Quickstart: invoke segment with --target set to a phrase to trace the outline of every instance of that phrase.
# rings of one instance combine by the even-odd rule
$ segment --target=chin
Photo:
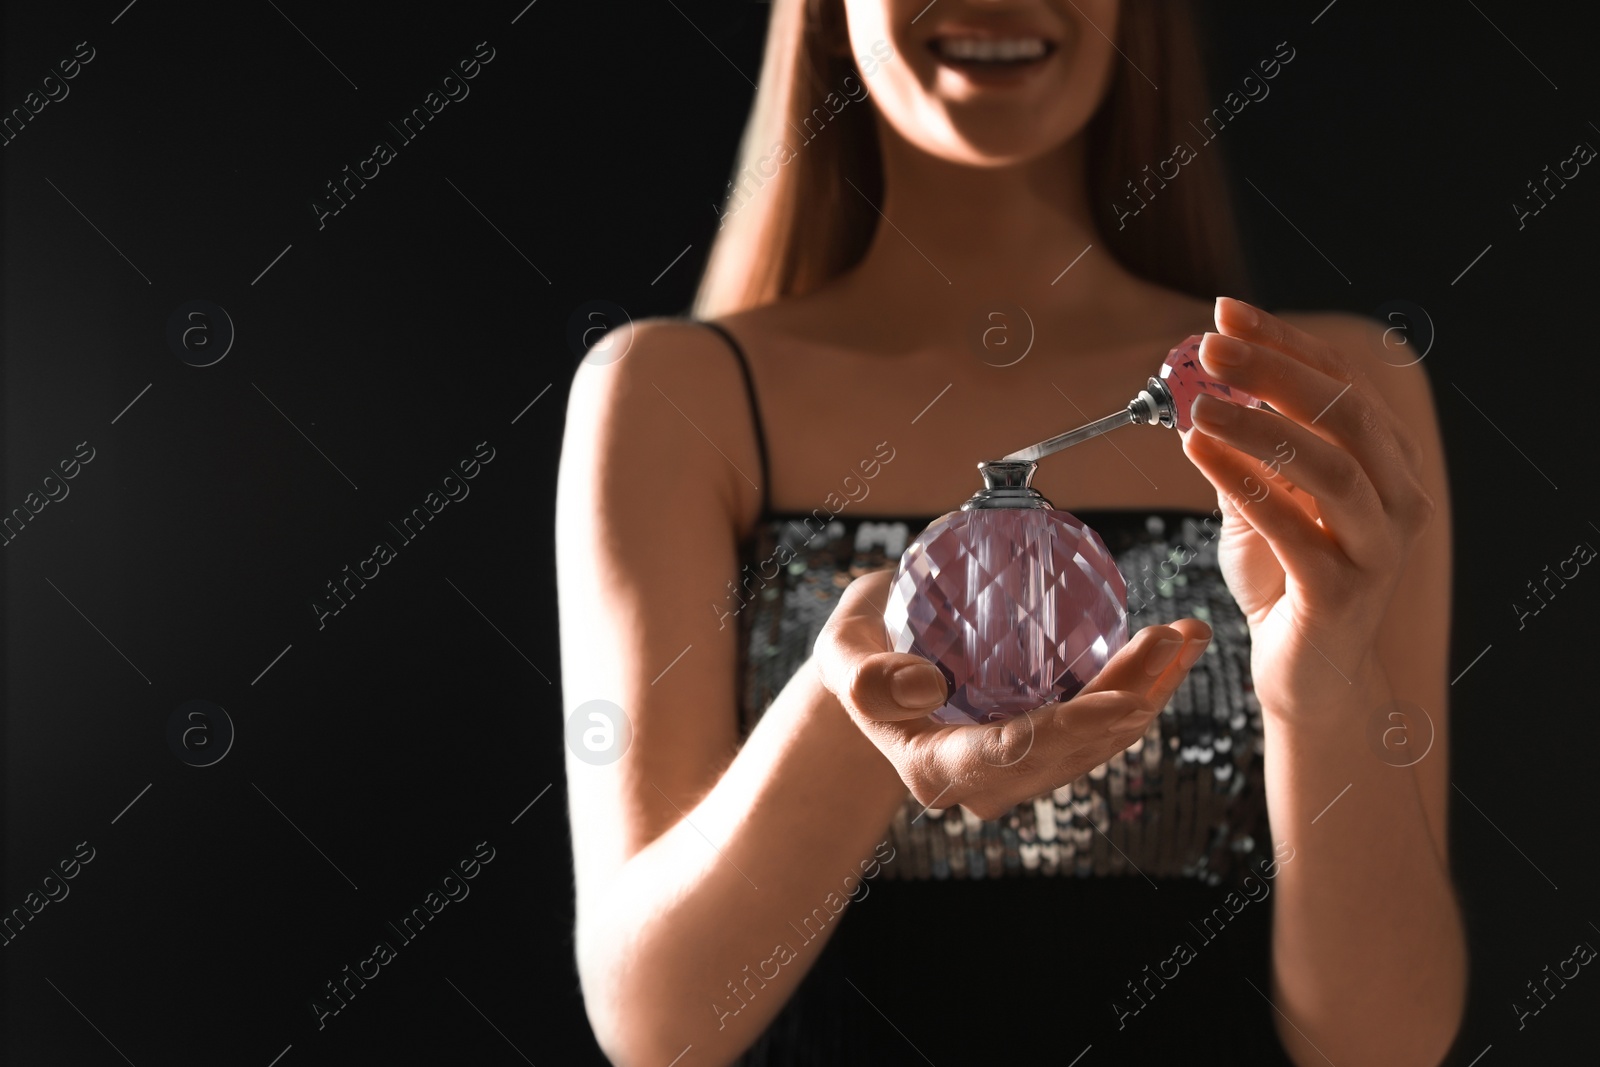
[[[1042,131],[1036,116],[1007,116],[992,118],[977,116],[971,121],[953,122],[941,136],[929,137],[926,132],[913,139],[924,151],[949,162],[982,168],[1001,168],[1030,163],[1059,149],[1080,132],[1081,124],[1064,124],[1059,131]]]

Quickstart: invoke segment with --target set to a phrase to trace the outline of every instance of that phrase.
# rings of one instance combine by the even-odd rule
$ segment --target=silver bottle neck
[[[1127,410],[1132,422],[1175,428],[1176,424],[1176,403],[1166,384],[1160,378],[1150,377],[1146,387],[1130,403]]]
[[[962,511],[986,509],[1018,508],[1027,509],[1052,509],[1053,505],[1031,486],[1031,480],[1037,469],[1037,463],[1032,461],[1004,460],[979,462],[978,467],[986,485],[961,506]]]

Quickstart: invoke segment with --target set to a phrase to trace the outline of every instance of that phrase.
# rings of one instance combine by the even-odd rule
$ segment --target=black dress
[[[831,938],[790,1000],[741,1061],[745,1065],[1029,1063],[1074,1064],[1191,1062],[1288,1064],[1274,1030],[1269,966],[1272,881],[1293,849],[1272,850],[1265,804],[1260,710],[1250,681],[1248,625],[1217,569],[1217,519],[1203,512],[1075,511],[1102,537],[1128,582],[1130,630],[1192,616],[1210,623],[1214,640],[1140,742],[1077,780],[988,822],[958,807],[925,809],[908,794],[863,880],[842,878],[835,904],[795,918],[787,944],[794,950],[832,924]],[[859,513],[841,496],[808,514],[773,513],[768,505],[765,440],[749,364],[734,337],[708,322],[728,343],[744,371],[763,469],[761,518],[740,551],[742,568],[726,609],[740,628],[741,730],[747,733],[805,659],[851,578],[897,561],[906,544],[937,516],[881,516]],[[731,994],[722,1010],[735,1011],[744,1003]]]

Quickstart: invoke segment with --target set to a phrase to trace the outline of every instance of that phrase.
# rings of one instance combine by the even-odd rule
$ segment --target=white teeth
[[[1042,58],[1046,52],[1046,41],[1037,37],[1005,38],[950,37],[938,39],[937,46],[939,53],[947,59],[981,62],[1005,62],[1024,61]]]

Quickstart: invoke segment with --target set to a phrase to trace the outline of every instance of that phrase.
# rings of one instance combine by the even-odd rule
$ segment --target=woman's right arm
[[[748,404],[735,358],[710,330],[689,324],[649,321],[607,337],[623,358],[579,367],[569,401],[557,497],[557,560],[564,717],[589,699],[619,705],[631,724],[631,742],[619,760],[597,766],[568,751],[566,767],[577,893],[576,957],[588,1017],[602,1049],[618,1065],[665,1066],[693,1044],[695,1064],[731,1062],[756,1039],[796,987],[837,923],[822,924],[857,886],[907,788],[810,667],[798,671],[741,746],[738,734],[736,617],[717,615],[739,570],[737,544],[759,510],[761,468]]]

